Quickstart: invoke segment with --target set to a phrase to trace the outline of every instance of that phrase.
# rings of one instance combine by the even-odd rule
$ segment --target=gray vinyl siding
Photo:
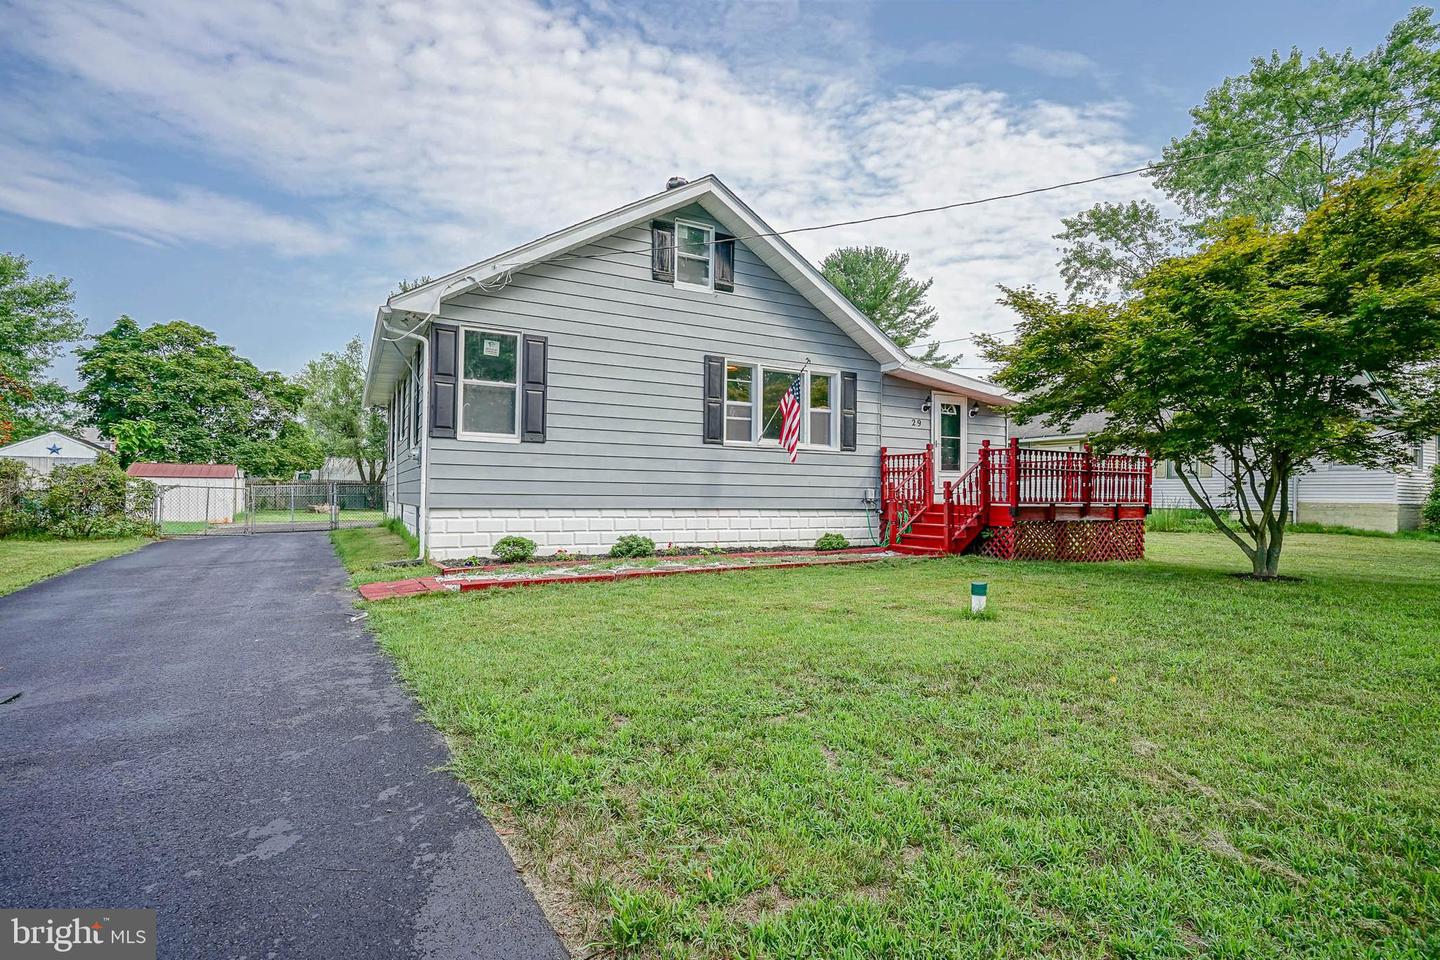
[[[883,443],[892,453],[921,451],[931,440],[931,415],[922,409],[931,395],[931,388],[886,375],[883,379],[884,396],[882,409]]]
[[[420,444],[417,438],[407,438],[395,444],[393,462],[387,464],[387,482],[394,484],[392,489],[396,503],[418,508],[421,476]],[[398,391],[401,397],[408,388],[410,380],[408,376],[401,381]],[[410,416],[409,411],[400,410],[400,416]]]
[[[1003,410],[981,404],[978,413],[969,419],[967,429],[967,465],[977,462],[979,451],[984,440],[988,440],[993,448],[1005,447],[1008,443],[1008,418]]]
[[[606,255],[606,259],[559,259],[517,273],[498,291],[471,293],[445,303],[442,319],[495,330],[545,336],[549,341],[547,439],[543,444],[431,438],[428,504],[433,508],[661,508],[862,509],[862,492],[877,485],[881,379],[877,362],[742,245],[736,244],[734,293],[690,291],[650,278],[648,224],[622,231],[577,253]],[[802,449],[794,466],[776,446],[718,445],[702,443],[703,358],[710,354],[796,370],[809,359],[811,368],[857,373],[857,451]],[[710,219],[694,207],[681,216],[710,224]]]

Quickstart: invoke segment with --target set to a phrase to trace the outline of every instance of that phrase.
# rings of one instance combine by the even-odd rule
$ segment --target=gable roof
[[[414,331],[438,314],[444,300],[469,292],[505,275],[563,255],[632,226],[697,204],[751,250],[756,256],[882,365],[882,370],[905,379],[970,392],[992,403],[1009,403],[1001,387],[918,363],[884,334],[829,283],[815,266],[803,257],[714,175],[707,175],[682,186],[657,193],[452,272],[389,298],[377,313],[366,378],[365,400],[373,405],[383,403],[407,366],[398,350],[383,350],[384,320],[401,313],[419,320],[405,325]]]
[[[238,476],[238,466],[231,464],[194,464],[139,462],[130,464],[126,471],[128,476],[151,479],[217,479],[234,478]]]
[[[79,447],[83,453],[108,453],[112,451],[106,446],[88,439],[52,430],[39,435],[22,439],[0,447],[0,455],[19,456],[29,456],[29,454],[19,454],[16,448],[29,447],[39,442],[47,446],[54,444],[68,444]],[[62,449],[61,458],[76,459],[72,455],[68,455]]]

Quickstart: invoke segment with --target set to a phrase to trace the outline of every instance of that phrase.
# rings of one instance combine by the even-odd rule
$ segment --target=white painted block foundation
[[[491,555],[493,544],[506,535],[520,535],[536,541],[538,554],[547,555],[562,549],[575,553],[596,554],[605,552],[621,535],[639,534],[652,538],[660,550],[670,544],[698,547],[811,547],[824,532],[839,532],[857,546],[873,544],[865,511],[783,511],[748,509],[682,509],[486,508],[430,509],[428,553],[437,560]],[[870,528],[878,526],[872,514]]]

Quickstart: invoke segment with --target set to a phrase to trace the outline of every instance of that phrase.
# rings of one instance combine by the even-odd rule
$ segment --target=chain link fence
[[[270,532],[325,531],[349,527],[377,526],[383,522],[383,484],[352,481],[278,483],[224,480],[210,483],[184,482],[158,484],[154,518],[163,536],[237,535]]]

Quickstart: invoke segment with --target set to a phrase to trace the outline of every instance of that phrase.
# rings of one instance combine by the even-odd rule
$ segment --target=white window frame
[[[398,407],[399,419],[397,432],[398,450],[407,451],[411,449],[409,425],[409,400],[410,378],[407,372],[406,378],[400,382],[398,393]]]
[[[808,370],[804,372],[802,390],[804,397],[803,407],[804,423],[804,446],[809,449],[832,450],[839,448],[839,408],[837,404],[840,388],[840,379],[839,370],[820,369]],[[829,413],[830,426],[829,437],[822,441],[817,441],[811,434],[811,403],[812,399],[811,386],[812,375],[830,379],[829,407],[825,408]]]
[[[962,394],[938,392],[931,393],[931,442],[934,446],[937,456],[935,471],[937,489],[943,485],[942,474],[952,476],[961,475],[969,468],[971,461],[969,449],[969,405],[973,399]],[[961,428],[960,441],[960,462],[957,468],[948,469],[943,466],[942,427],[943,407],[947,405],[955,406],[960,417]]]
[[[713,292],[715,276],[714,242],[715,232],[713,227],[703,223],[676,218],[674,222],[673,245],[675,260],[673,265],[676,288],[707,292]],[[707,236],[707,255],[704,259],[707,263],[707,283],[702,285],[681,280],[680,261],[682,257],[693,260],[702,259],[696,256],[681,253],[680,230],[682,226],[704,231]]]
[[[759,365],[751,361],[728,358],[721,359],[726,373],[723,394],[725,421],[722,437],[723,444],[738,446],[755,446],[757,435],[758,411],[761,404],[761,386]],[[732,419],[739,420],[730,416],[730,404],[741,402],[729,400],[729,368],[732,366],[749,368],[751,374],[749,408],[750,406],[750,440],[732,440],[728,437],[729,423]]]
[[[802,383],[801,438],[798,445],[800,449],[839,452],[840,411],[838,404],[840,385],[840,373],[839,369],[823,368],[797,370],[795,365],[780,363],[765,363],[747,358],[724,356],[721,361],[726,366],[725,402],[726,429],[722,433],[724,445],[742,447],[780,447],[779,438],[763,438],[761,434],[766,422],[763,409],[765,373],[800,373]],[[752,372],[751,441],[728,439],[729,404],[728,393],[728,369],[730,365],[749,368]],[[830,435],[826,442],[816,442],[810,435],[810,381],[811,373],[831,379],[830,420]]]
[[[470,324],[460,325],[456,377],[456,409],[455,414],[456,438],[472,442],[519,443],[523,396],[521,389],[524,379],[524,332],[503,326]],[[511,385],[504,382],[466,379],[465,374],[465,352],[468,333],[484,334],[489,333],[516,338],[515,382]],[[512,386],[515,394],[514,413],[511,433],[496,433],[468,432],[463,429],[463,415],[465,388],[469,383],[479,386],[500,387]]]
[[[417,451],[420,443],[418,418],[420,397],[420,388],[418,376],[412,374],[409,378],[409,389],[407,394],[406,421],[406,428],[409,439],[409,450],[412,455]]]

